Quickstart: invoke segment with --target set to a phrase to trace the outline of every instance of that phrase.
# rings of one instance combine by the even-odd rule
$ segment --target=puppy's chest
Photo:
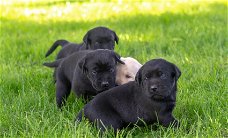
[[[150,110],[152,111],[145,110],[142,108],[137,108],[136,111],[136,118],[135,118],[138,123],[143,122],[139,120],[142,120],[146,123],[152,123],[156,121],[156,111],[154,110]]]
[[[136,113],[137,119],[142,120],[146,123],[149,124],[151,124],[157,122],[158,118],[160,115],[160,114],[164,112],[165,109],[166,111],[166,105],[164,104],[165,105],[161,104],[163,105],[157,104],[152,105],[154,106],[149,105],[151,106],[145,106],[147,105],[141,106],[137,106],[136,109]]]
[[[122,114],[123,119],[124,117],[125,122],[130,123],[135,123],[139,124],[143,123],[142,120],[146,123],[148,124],[153,123],[156,121],[156,113],[152,111],[148,111],[140,107],[137,107],[137,105],[133,105],[135,106],[132,106],[127,109],[125,109],[125,110]],[[124,114],[125,113],[127,114]]]

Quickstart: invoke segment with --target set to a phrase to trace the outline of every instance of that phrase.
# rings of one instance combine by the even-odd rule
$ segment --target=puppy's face
[[[125,58],[121,57],[121,60],[126,64],[117,64],[117,67],[116,82],[119,86],[120,85],[127,83],[130,81],[134,81],[135,79],[136,74],[141,66],[142,66],[138,61],[133,58],[129,57]]]
[[[118,37],[115,32],[107,28],[103,27],[97,27],[93,29],[87,32],[88,33],[84,36],[83,40],[86,45],[86,49],[93,49],[91,50],[100,49],[105,49],[114,50],[115,45],[115,41],[118,45]]]
[[[109,89],[113,87],[115,87],[116,66],[117,62],[124,64],[121,60],[120,62],[120,56],[114,52],[110,50],[96,50],[86,55],[84,60],[83,63],[79,62],[79,68],[81,63],[82,64],[81,67],[84,71],[84,73],[90,81],[93,87],[97,92],[101,92]]]
[[[160,100],[172,95],[172,92],[176,91],[176,83],[181,74],[180,70],[173,64],[162,59],[155,59],[148,62],[141,68],[137,74],[136,79],[136,80],[141,87],[142,87],[144,94],[150,98],[154,99],[158,99]]]

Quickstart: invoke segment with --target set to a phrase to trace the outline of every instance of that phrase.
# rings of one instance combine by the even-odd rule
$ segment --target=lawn
[[[53,53],[50,57],[45,58],[45,53],[56,39],[66,39],[70,41],[80,43],[84,35],[88,30],[97,26],[106,26],[114,30],[118,35],[120,40],[115,50],[123,57],[130,56],[139,60],[142,64],[151,59],[160,57],[176,64],[182,72],[182,75],[178,81],[178,90],[176,107],[173,114],[181,123],[181,127],[177,129],[159,127],[154,131],[151,126],[136,126],[132,128],[126,128],[118,132],[115,136],[112,130],[107,131],[103,136],[106,137],[228,137],[228,106],[227,102],[228,96],[228,74],[227,70],[228,66],[228,22],[227,4],[226,0],[214,1],[199,0],[191,2],[178,0],[169,2],[156,0],[150,3],[142,2],[108,2],[104,3],[94,2],[95,3],[87,2],[45,1],[23,2],[13,0],[5,1],[1,1],[0,40],[0,137],[86,137],[91,138],[99,136],[99,131],[91,124],[86,120],[75,126],[74,120],[79,110],[83,107],[84,103],[83,99],[76,99],[73,93],[70,96],[65,107],[61,111],[56,108],[55,97],[55,86],[53,83],[52,74],[53,70],[42,66],[42,63],[46,61],[53,61],[60,48]]]

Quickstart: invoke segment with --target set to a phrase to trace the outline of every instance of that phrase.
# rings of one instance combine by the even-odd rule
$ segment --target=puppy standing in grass
[[[162,125],[166,127],[172,124],[175,127],[179,126],[178,121],[173,117],[172,112],[175,106],[176,100],[177,81],[181,74],[180,70],[173,64],[162,59],[155,59],[146,63],[141,67],[136,76],[136,81],[132,81],[123,85],[121,85],[106,91],[98,95],[88,103],[87,103],[79,114],[76,119],[77,120],[81,121],[83,116],[88,119],[92,122],[97,122],[99,127],[103,130],[112,127],[115,131],[122,128],[132,124],[138,123],[138,126],[141,118],[146,124],[152,124],[157,122]]]
[[[120,60],[120,56],[111,50],[105,50],[100,49],[98,50],[86,50],[77,52],[65,58],[63,58],[51,63],[44,63],[45,66],[52,67],[57,67],[56,78],[57,78],[56,85],[56,98],[57,105],[60,109],[72,90],[76,93],[77,96],[81,96],[88,97],[93,96],[105,90],[107,90],[115,86],[116,70],[116,66],[117,62],[124,64],[125,63]]]
[[[56,59],[58,59],[66,57],[70,55],[75,52],[83,50],[90,50],[101,49],[105,49],[114,50],[115,45],[115,41],[118,44],[119,39],[115,32],[114,31],[109,29],[110,28],[102,27],[95,27],[87,32],[83,38],[83,43],[79,44],[71,43],[66,40],[57,40],[48,51],[45,56],[47,57],[60,45],[63,47],[58,54]]]
[[[115,45],[115,41],[118,44],[119,39],[115,32],[114,31],[109,29],[110,28],[102,27],[95,27],[87,32],[84,37],[83,39],[83,43],[79,44],[71,43],[66,40],[57,40],[48,51],[45,56],[47,57],[48,56],[60,45],[63,47],[57,55],[56,59],[59,59],[64,58],[70,55],[75,52],[83,50],[90,50],[101,49],[105,49],[114,50]],[[55,69],[53,74],[54,80],[55,82],[56,80],[56,69]]]

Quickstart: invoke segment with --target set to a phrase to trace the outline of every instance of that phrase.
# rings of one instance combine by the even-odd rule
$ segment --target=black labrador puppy
[[[69,56],[65,58],[63,58],[51,63],[44,63],[45,66],[52,67],[57,67],[56,78],[57,76],[56,87],[56,97],[57,105],[60,109],[65,102],[72,89],[76,94],[78,96],[83,96],[88,98],[97,94],[101,92],[109,89],[115,86],[116,66],[118,62],[123,64],[125,63],[120,60],[120,56],[116,53],[114,51],[110,50],[98,49],[100,50],[87,50],[76,52]]]
[[[45,56],[47,57],[48,56],[60,45],[63,47],[60,51],[57,56],[57,59],[63,58],[68,56],[75,52],[82,50],[90,50],[101,49],[105,49],[114,50],[115,45],[115,41],[118,45],[118,42],[119,38],[118,37],[114,31],[109,29],[110,28],[102,27],[97,27],[92,29],[87,32],[83,39],[83,43],[79,44],[71,43],[66,40],[57,40],[48,51]]]
[[[89,121],[98,123],[98,125],[101,130],[105,130],[107,128],[113,127],[115,131],[131,124],[135,124],[140,125],[140,120],[142,120],[147,124],[152,124],[157,122],[162,125],[166,127],[172,124],[176,127],[179,126],[178,121],[173,117],[172,112],[175,106],[176,99],[177,81],[181,74],[180,70],[173,64],[163,59],[155,59],[146,63],[141,67],[136,76],[135,81],[130,82],[120,86],[113,88],[101,93],[95,97],[88,103],[87,103],[77,117],[76,120],[81,121],[83,116],[89,119]]]

